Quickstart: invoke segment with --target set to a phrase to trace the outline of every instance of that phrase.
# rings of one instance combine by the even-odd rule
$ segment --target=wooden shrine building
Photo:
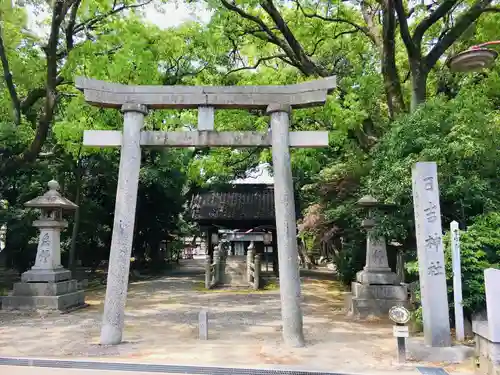
[[[277,258],[276,227],[274,200],[274,186],[265,184],[230,184],[203,190],[193,196],[190,205],[190,215],[192,220],[198,224],[205,237],[208,252],[211,256],[213,252],[213,235],[221,230],[235,230],[237,234],[243,234],[251,232],[260,233],[267,232],[272,234],[271,246],[272,250],[271,259]],[[262,253],[264,249],[263,242],[254,242],[257,253]]]

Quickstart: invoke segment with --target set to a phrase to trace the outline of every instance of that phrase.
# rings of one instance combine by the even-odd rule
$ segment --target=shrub
[[[461,256],[462,290],[464,313],[470,320],[473,313],[481,311],[485,309],[484,273],[485,268],[500,268],[500,231],[497,230],[500,226],[500,212],[492,212],[477,217],[466,231],[460,231]],[[446,276],[448,288],[448,300],[450,308],[450,317],[453,317],[453,278],[451,252],[450,232],[448,231],[444,237],[446,270]],[[408,263],[407,269],[409,273],[418,274],[418,261]]]

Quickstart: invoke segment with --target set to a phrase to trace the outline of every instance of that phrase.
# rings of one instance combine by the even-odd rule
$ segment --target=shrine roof
[[[200,222],[215,223],[219,221],[258,222],[270,222],[274,223],[275,219],[274,204],[274,190],[273,185],[261,184],[231,184],[211,190],[201,191],[193,196],[190,206],[190,215],[193,221]]]

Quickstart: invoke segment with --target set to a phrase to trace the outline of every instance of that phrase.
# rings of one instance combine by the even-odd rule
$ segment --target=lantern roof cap
[[[378,200],[373,197],[369,195],[366,195],[364,196],[358,200],[357,204],[360,206],[369,207],[374,207],[378,205],[379,204]]]
[[[379,202],[377,199],[370,195],[365,195],[356,202],[358,206],[370,209],[373,208],[378,208],[384,210],[389,210],[393,209],[397,206],[396,205]]]
[[[69,200],[61,196],[59,192],[60,186],[58,182],[54,180],[52,180],[47,183],[49,189],[46,193],[31,200],[25,203],[25,207],[38,208],[60,208],[62,209],[73,210],[79,207]]]

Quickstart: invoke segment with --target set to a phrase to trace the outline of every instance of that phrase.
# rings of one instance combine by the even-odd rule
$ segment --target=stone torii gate
[[[302,310],[300,304],[300,280],[297,258],[296,224],[292,175],[290,161],[289,147],[328,147],[328,131],[305,131],[289,132],[291,109],[324,105],[328,93],[335,88],[336,80],[332,77],[298,84],[281,86],[138,86],[118,84],[78,77],[75,86],[83,92],[87,102],[100,107],[121,109],[124,114],[124,124],[123,131],[88,130],[84,132],[84,145],[96,147],[121,147],[121,151],[116,201],[103,320],[100,339],[102,345],[118,345],[122,340],[130,261],[134,229],[141,154],[141,146],[148,147],[272,147],[275,183],[274,187],[280,283],[281,308],[284,342],[291,346],[300,347],[304,345]],[[266,109],[271,119],[271,131],[267,133],[248,131],[218,132],[214,130],[214,109]],[[141,131],[148,109],[198,109],[198,130],[181,132]]]

